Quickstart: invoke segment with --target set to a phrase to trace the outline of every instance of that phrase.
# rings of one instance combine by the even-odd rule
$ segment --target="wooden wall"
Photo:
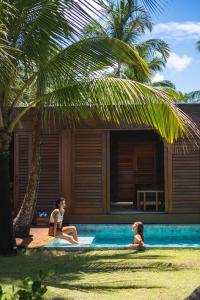
[[[187,143],[187,149],[183,152],[179,144],[175,144],[172,148],[171,171],[171,199],[170,212],[185,213],[200,213],[200,149],[194,150],[193,145]],[[200,105],[194,104],[186,104],[180,106],[191,118],[200,128]]]
[[[200,212],[200,154],[199,150],[195,152],[191,147],[188,147],[188,152],[184,153],[178,152],[174,149],[172,156],[172,202],[171,211],[174,212],[189,212],[187,213],[193,212],[195,213]]]
[[[42,134],[41,153],[41,170],[37,206],[37,211],[44,210],[50,211],[54,206],[55,200],[60,194],[60,144],[59,140],[60,138],[58,133],[49,133],[45,132]],[[29,131],[25,132],[17,132],[15,136],[15,175],[14,182],[15,214],[19,210],[25,194],[26,190],[31,163],[31,132]]]
[[[71,213],[74,214],[86,214],[84,213],[97,214],[104,213],[106,208],[105,198],[106,194],[106,132],[102,130],[75,130],[72,135],[72,194]]]
[[[105,215],[109,210],[109,203],[110,199],[109,184],[109,135],[110,130],[117,130],[114,128],[107,129],[99,127],[99,129],[94,129],[60,130],[57,132],[44,132],[41,149],[42,155],[42,167],[37,208],[37,210],[51,210],[54,206],[55,199],[60,195],[67,196],[71,201],[71,215],[77,215],[77,223],[80,215]],[[186,153],[177,152],[172,147],[165,158],[165,190],[167,206],[167,212],[174,213],[200,213],[200,148],[195,152],[191,149]],[[17,129],[15,133],[14,143],[15,160],[14,183],[15,213],[19,209],[25,193],[30,168],[31,156],[31,127],[25,125],[23,129]],[[182,105],[181,108],[192,117],[193,120],[200,124],[200,105]]]

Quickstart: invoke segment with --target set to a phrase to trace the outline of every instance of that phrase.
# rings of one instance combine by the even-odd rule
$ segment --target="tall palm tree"
[[[148,63],[151,75],[155,72],[162,69],[165,65],[170,52],[169,46],[163,41],[159,39],[152,39],[142,42],[138,42],[147,30],[151,31],[153,27],[152,19],[148,11],[142,6],[138,5],[138,1],[120,0],[117,1],[109,0],[108,4],[105,8],[106,19],[101,22],[94,21],[85,27],[85,36],[90,37],[98,36],[105,37],[112,37],[124,41],[137,50],[141,57]],[[144,83],[146,83],[150,81],[151,76],[144,77],[143,73],[141,77],[141,73],[140,66],[135,66],[131,68],[124,67],[121,63],[118,63],[114,71],[114,75],[118,77],[134,79]]]
[[[200,101],[200,90],[195,90],[197,91],[193,91],[189,93],[185,94],[184,102],[199,103]],[[197,51],[200,52],[200,41],[197,41],[196,46]]]
[[[159,132],[161,136],[171,143],[180,136],[189,136],[198,135],[195,127],[191,122],[174,104],[168,95],[159,90],[133,81],[116,78],[105,79],[99,75],[99,71],[113,65],[116,61],[127,65],[139,64],[146,77],[149,70],[146,64],[136,51],[120,40],[103,37],[86,39],[74,44],[70,42],[74,35],[74,26],[78,31],[90,18],[83,8],[78,6],[77,2],[52,0],[47,1],[37,0],[22,1],[20,0],[6,1],[0,0],[0,23],[4,29],[4,40],[0,39],[0,68],[4,67],[5,71],[0,77],[0,114],[1,118],[0,137],[0,160],[1,164],[0,173],[0,253],[11,253],[13,245],[11,208],[9,193],[9,173],[8,168],[9,146],[12,133],[16,125],[20,123],[23,116],[31,107],[35,107],[33,145],[32,171],[31,171],[28,189],[32,187],[34,192],[34,196],[29,203],[24,205],[31,206],[28,216],[31,216],[35,203],[38,180],[40,144],[37,134],[40,134],[41,111],[43,104],[52,106],[63,113],[69,113],[76,122],[81,117],[98,114],[106,120],[113,120],[120,123],[121,119],[138,124],[149,124]],[[17,113],[14,108],[20,106],[22,103],[26,105]],[[75,14],[71,13],[74,8]]]
[[[134,49],[136,49],[137,50],[139,54],[147,64],[151,73],[147,76],[146,77],[142,71],[141,73],[141,69],[139,65],[131,67],[127,66],[124,67],[122,72],[126,78],[133,79],[143,83],[150,84],[153,77],[155,73],[159,71],[159,72],[162,71],[166,64],[168,56],[170,51],[168,46],[164,41],[157,39],[151,39],[144,42],[134,45]]]
[[[52,0],[46,1],[37,0],[21,1],[6,1],[0,0],[0,66],[1,70],[0,79],[0,158],[1,165],[0,170],[0,253],[7,253],[12,251],[13,244],[11,206],[9,191],[9,147],[12,133],[16,125],[20,123],[20,119],[31,107],[35,106],[34,127],[33,144],[32,171],[29,182],[28,190],[32,189],[33,195],[33,199],[36,198],[36,186],[38,182],[40,143],[37,134],[40,135],[41,111],[42,103],[50,93],[59,89],[67,81],[72,83],[79,82],[82,75],[85,71],[85,62],[91,72],[96,72],[103,67],[112,65],[115,56],[130,63],[140,63],[144,65],[144,72],[148,72],[148,69],[140,58],[136,51],[129,50],[126,45],[113,40],[109,40],[91,39],[78,44],[67,47],[71,41],[74,34],[80,31],[81,27],[87,23],[90,19],[83,6],[83,2],[81,8],[76,2],[68,1],[56,1]],[[14,108],[22,104],[27,106],[16,115]],[[81,20],[77,18],[77,15],[81,16]]]

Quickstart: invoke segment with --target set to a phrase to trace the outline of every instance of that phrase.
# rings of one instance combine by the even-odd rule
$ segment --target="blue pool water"
[[[145,225],[144,235],[145,239],[145,245],[152,247],[200,247],[200,225]],[[80,224],[76,225],[80,239],[81,246],[88,247],[101,247],[99,248],[108,247],[124,247],[133,241],[133,233],[131,229],[131,224]],[[51,248],[59,248],[78,247],[70,245],[67,241],[59,239],[55,239],[46,247]]]

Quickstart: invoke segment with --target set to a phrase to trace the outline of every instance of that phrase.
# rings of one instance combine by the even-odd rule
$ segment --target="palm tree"
[[[137,50],[139,54],[147,64],[151,73],[147,76],[144,76],[141,71],[140,66],[132,66],[134,67],[125,66],[123,69],[123,73],[125,77],[131,79],[136,80],[143,83],[150,84],[153,76],[156,72],[158,72],[162,71],[166,64],[168,56],[170,51],[168,46],[164,41],[157,39],[151,39],[144,42],[134,45],[134,49],[136,49]]]
[[[198,131],[190,121],[175,105],[167,94],[158,89],[146,86],[135,81],[113,78],[105,79],[98,73],[103,69],[113,65],[116,61],[122,64],[134,65],[140,64],[145,76],[148,74],[148,66],[134,49],[121,41],[104,37],[86,39],[73,44],[71,41],[74,36],[73,26],[79,31],[85,20],[90,19],[83,7],[79,7],[76,1],[71,9],[72,2],[52,0],[46,1],[29,0],[28,2],[19,0],[11,1],[0,1],[0,18],[5,38],[0,40],[0,68],[5,68],[5,72],[0,76],[0,114],[1,118],[0,137],[0,193],[1,197],[0,204],[0,253],[11,253],[13,245],[11,208],[9,193],[9,180],[8,161],[9,145],[12,133],[17,124],[21,125],[21,118],[31,107],[35,107],[33,135],[33,147],[32,170],[30,176],[28,188],[29,192],[33,188],[34,197],[25,202],[24,206],[30,207],[28,213],[30,218],[33,212],[37,194],[37,186],[39,178],[39,168],[40,140],[36,134],[40,134],[41,111],[44,105],[52,105],[56,109],[72,116],[72,121],[89,115],[98,114],[105,120],[113,120],[120,123],[122,119],[130,123],[149,124],[159,132],[161,136],[171,143],[179,137],[198,135]],[[72,8],[82,16],[78,21],[75,15],[70,12]],[[22,104],[26,105],[17,114],[14,109]],[[66,10],[70,19],[66,20]]]
[[[190,93],[185,94],[185,96],[183,100],[184,102],[193,103],[199,103],[200,101],[200,90],[195,90],[197,91],[188,92]],[[200,52],[200,41],[197,41],[196,46],[198,52]]]
[[[30,199],[35,199],[38,181],[40,149],[40,140],[38,137],[40,133],[42,113],[42,103],[50,93],[59,89],[67,81],[72,83],[79,82],[85,72],[85,63],[87,64],[89,73],[96,72],[103,67],[112,65],[115,56],[129,63],[140,63],[144,65],[144,72],[148,72],[148,69],[140,58],[136,51],[129,49],[126,45],[113,40],[92,39],[67,47],[68,44],[72,42],[72,38],[90,18],[83,7],[83,2],[81,8],[76,2],[68,1],[37,1],[35,0],[26,2],[18,1],[2,1],[0,3],[0,65],[1,69],[0,80],[0,158],[1,165],[0,172],[0,193],[1,197],[0,206],[0,253],[7,253],[12,252],[13,243],[11,205],[9,191],[9,147],[13,130],[17,124],[20,124],[20,119],[31,107],[35,106],[32,167],[27,193],[30,195],[31,188],[34,196]],[[16,115],[14,108],[22,104],[27,106]],[[29,211],[30,216],[34,208],[34,200],[33,205]],[[77,15],[82,16],[81,20],[77,19]],[[19,217],[16,222],[20,220]]]
[[[170,52],[169,46],[163,41],[159,39],[152,39],[138,43],[138,41],[147,30],[151,31],[153,27],[152,20],[150,14],[146,11],[144,7],[137,4],[138,1],[120,0],[117,1],[109,0],[107,7],[105,5],[106,19],[101,22],[94,21],[85,27],[85,37],[95,37],[99,36],[104,37],[112,37],[124,41],[137,50],[140,55],[148,64],[151,73],[150,75],[157,71],[162,69],[165,65]],[[128,68],[118,63],[114,71],[114,75],[118,77],[125,78],[134,79],[144,83],[150,82],[151,76],[141,76],[140,66],[133,66],[132,68]]]

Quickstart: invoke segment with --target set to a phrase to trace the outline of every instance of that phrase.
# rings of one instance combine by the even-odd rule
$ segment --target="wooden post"
[[[144,193],[144,211],[146,211],[146,190]]]
[[[156,191],[156,211],[158,211],[158,193],[160,192]]]

